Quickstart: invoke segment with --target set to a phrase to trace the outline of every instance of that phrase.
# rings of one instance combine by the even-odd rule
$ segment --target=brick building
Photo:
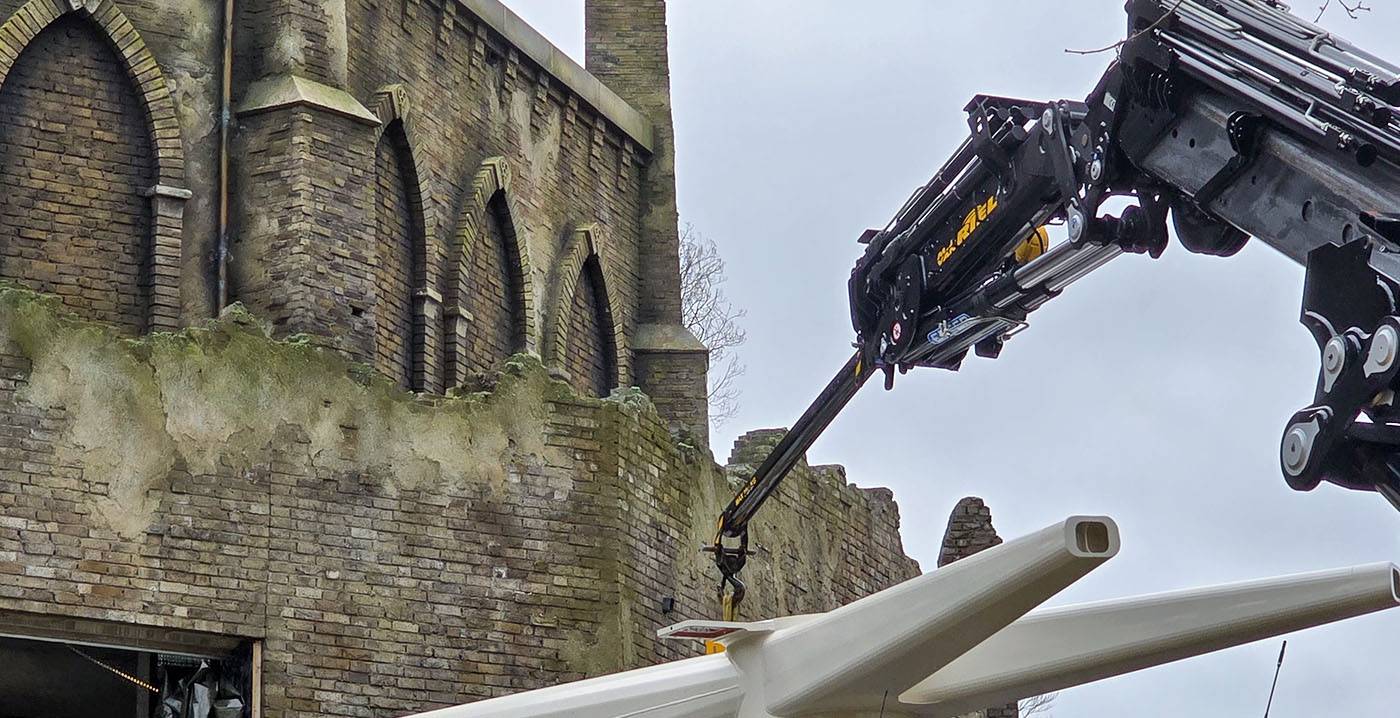
[[[493,0],[0,0],[0,394],[0,662],[0,716],[81,715],[84,704],[150,717],[169,696],[188,703],[201,685],[226,715],[398,715],[673,658],[680,650],[652,640],[655,627],[715,613],[713,575],[697,551],[731,483],[706,452],[705,351],[680,324],[674,165],[663,0],[589,0],[586,71]],[[802,468],[754,532],[763,547],[749,569],[754,616],[828,609],[917,573],[900,548],[897,513],[888,491],[854,489],[839,470]],[[765,432],[742,439],[732,461],[737,472],[774,438]]]

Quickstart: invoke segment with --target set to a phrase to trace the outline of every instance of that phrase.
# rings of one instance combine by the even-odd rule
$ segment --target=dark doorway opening
[[[119,718],[251,718],[251,646],[230,656],[214,657],[162,653],[131,648],[0,636],[0,718],[88,718],[96,716]]]

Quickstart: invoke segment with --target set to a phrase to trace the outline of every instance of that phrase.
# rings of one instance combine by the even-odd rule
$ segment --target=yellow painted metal
[[[738,621],[738,606],[733,599],[733,594],[725,592],[722,596],[722,620],[727,621]],[[724,652],[725,649],[723,645],[715,641],[705,640],[706,655]]]
[[[1044,227],[1037,227],[1029,237],[1016,247],[1013,254],[1014,259],[1019,265],[1023,265],[1040,256],[1048,249],[1049,243],[1048,233]]]

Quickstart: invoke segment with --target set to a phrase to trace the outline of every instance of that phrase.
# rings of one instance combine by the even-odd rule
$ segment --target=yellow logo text
[[[961,247],[975,230],[984,222],[997,207],[997,201],[995,195],[989,197],[983,202],[979,204],[966,215],[954,239],[938,251],[936,258],[937,265],[941,266]]]

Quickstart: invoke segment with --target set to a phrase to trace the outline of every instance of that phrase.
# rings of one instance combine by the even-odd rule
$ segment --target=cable
[[[1287,643],[1285,639],[1282,645],[1278,659],[1276,670],[1265,711],[1264,718],[1268,717],[1282,664]]]
[[[1095,54],[1109,51],[1120,47],[1142,35],[1147,33],[1154,29],[1164,21],[1175,14],[1177,10],[1186,0],[1178,0],[1172,8],[1150,25],[1134,33],[1124,40],[1120,40],[1110,45],[1100,48],[1089,50],[1079,50],[1066,48],[1064,52],[1072,54],[1083,55]]]
[[[63,644],[70,650],[89,661],[124,679],[129,682],[146,689],[154,693],[160,693],[159,689],[152,685],[144,682],[106,663],[87,654],[71,644]]]

